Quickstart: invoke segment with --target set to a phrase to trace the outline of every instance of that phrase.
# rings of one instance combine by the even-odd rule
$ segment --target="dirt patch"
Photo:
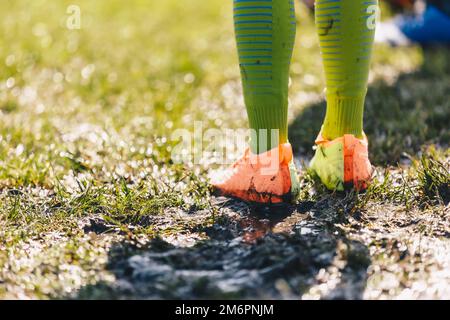
[[[349,284],[340,286],[332,281],[325,281],[331,286],[325,296],[329,298],[361,298],[366,279],[366,269],[370,263],[369,252],[364,245],[341,234],[333,225],[337,218],[316,210],[320,204],[304,203],[297,206],[281,208],[273,212],[263,208],[256,208],[230,199],[222,208],[218,222],[204,229],[208,239],[199,241],[194,246],[186,247],[175,246],[161,239],[157,239],[151,242],[147,249],[136,249],[120,243],[112,249],[110,267],[118,280],[112,284],[107,285],[109,294],[116,297],[190,299],[205,298],[266,298],[285,299],[302,297],[312,287],[323,284],[327,277],[326,273],[331,270],[340,274],[341,282]],[[350,259],[352,263],[347,263],[342,259]],[[94,290],[85,287],[84,292]]]

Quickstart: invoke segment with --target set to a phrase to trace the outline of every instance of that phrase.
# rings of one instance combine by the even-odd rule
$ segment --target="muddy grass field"
[[[5,0],[0,3],[0,190],[0,298],[25,299],[161,298],[376,299],[450,299],[450,130],[450,48],[391,48],[379,45],[375,46],[365,118],[371,156],[376,169],[374,182],[366,193],[330,193],[303,171],[301,199],[295,204],[272,208],[252,206],[239,201],[213,196],[206,176],[215,165],[174,164],[170,156],[175,143],[169,137],[176,128],[193,129],[194,121],[202,121],[205,128],[240,128],[246,126],[232,26],[232,1],[140,1],[50,1]],[[312,144],[321,124],[325,108],[323,91],[324,77],[312,18],[301,5],[297,7],[298,32],[291,72],[290,101],[290,140],[294,147],[298,166],[304,169],[312,154]],[[68,4],[77,4],[81,10],[81,30],[69,30],[66,26]]]

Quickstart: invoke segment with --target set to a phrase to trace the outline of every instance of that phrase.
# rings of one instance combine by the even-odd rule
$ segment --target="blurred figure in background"
[[[413,43],[418,43],[422,45],[433,44],[450,44],[450,0],[384,0],[390,5],[394,12],[400,12],[400,14],[390,21],[385,22],[378,24],[375,40],[377,42],[388,43],[395,46],[407,45]],[[314,0],[303,0],[306,6],[314,11]]]
[[[450,44],[450,1],[446,0],[438,0],[416,1],[408,1],[414,2],[414,6],[409,5],[413,12],[400,14],[392,20],[380,24],[376,34],[376,41],[388,43],[392,45],[407,45],[411,43],[418,43],[422,45],[435,44]]]
[[[392,7],[393,8],[398,10],[399,9],[403,10],[403,9],[407,8],[411,9],[412,8],[414,4],[414,0],[385,0],[385,2],[388,2]],[[314,6],[315,0],[303,0],[303,2],[306,6],[312,10],[314,10]]]

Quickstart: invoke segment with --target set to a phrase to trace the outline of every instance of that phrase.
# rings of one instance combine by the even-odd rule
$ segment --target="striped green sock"
[[[253,153],[260,153],[271,149],[281,143],[287,142],[287,118],[289,70],[295,37],[295,12],[293,0],[234,0],[234,22],[245,104],[246,105],[250,128],[257,131],[257,137],[251,141],[250,145]],[[273,138],[270,132],[276,128],[280,134]],[[261,129],[267,129],[265,134]]]
[[[367,90],[368,75],[375,30],[375,21],[378,10],[378,0],[316,0],[315,16],[326,77],[326,88],[327,110],[322,130],[323,137],[331,140],[346,134],[353,134],[358,137],[363,137],[363,117],[364,103]]]

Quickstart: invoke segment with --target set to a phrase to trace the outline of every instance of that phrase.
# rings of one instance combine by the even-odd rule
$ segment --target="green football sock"
[[[234,0],[234,22],[245,104],[246,105],[250,128],[256,130],[256,137],[252,138],[250,146],[253,153],[262,153],[275,147],[280,143],[287,143],[287,118],[289,70],[295,37],[295,12],[293,0]],[[279,130],[277,135],[273,136],[272,130]]]
[[[368,75],[375,30],[375,22],[378,12],[378,0],[316,0],[315,16],[326,77],[326,89],[327,109],[322,131],[322,137],[332,140],[345,134],[352,134],[358,137],[363,137],[363,117],[364,103],[367,90]]]

